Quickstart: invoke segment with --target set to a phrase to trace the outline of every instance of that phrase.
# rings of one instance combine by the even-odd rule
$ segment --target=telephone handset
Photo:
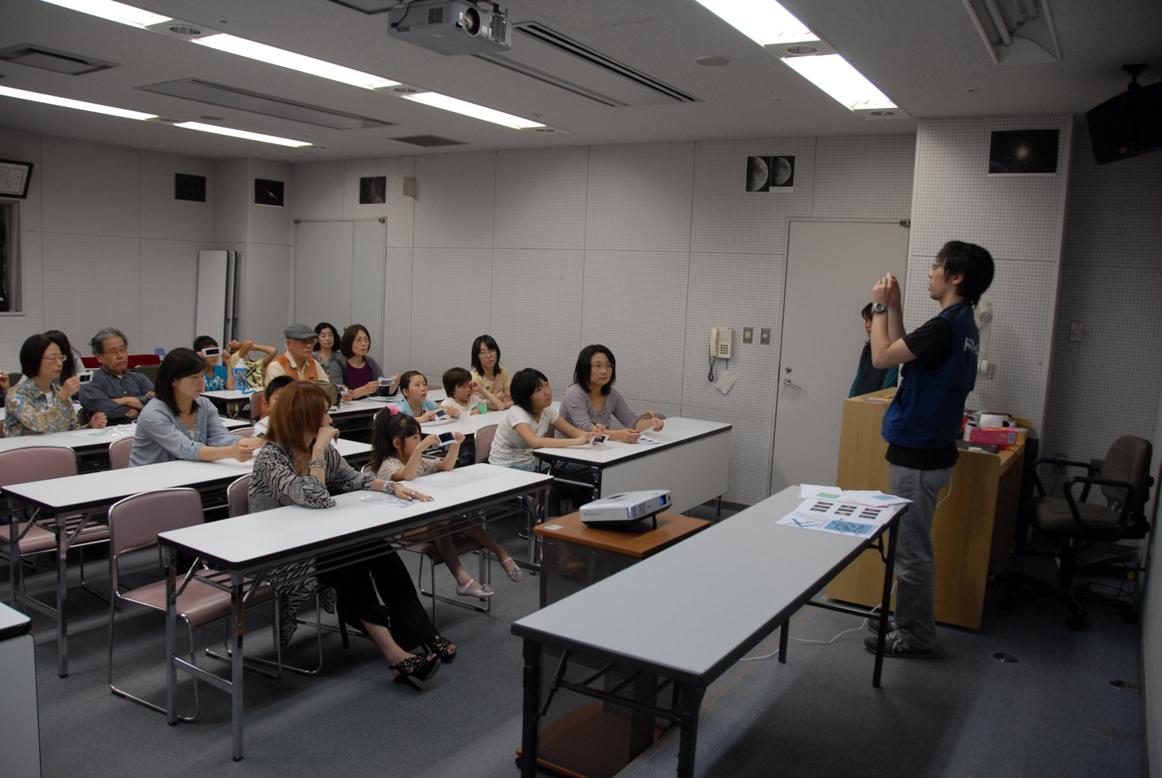
[[[733,329],[727,328],[714,327],[710,329],[710,357],[714,358],[731,359],[731,353],[733,333]]]

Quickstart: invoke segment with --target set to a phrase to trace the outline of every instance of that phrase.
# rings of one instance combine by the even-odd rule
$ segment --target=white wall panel
[[[584,251],[561,250],[495,249],[493,262],[490,332],[502,349],[502,364],[511,372],[524,367],[534,367],[549,376],[558,400],[572,381],[572,374],[578,352],[584,344],[580,343],[584,273]],[[464,344],[458,365],[470,368],[470,341]]]
[[[699,142],[696,147],[693,198],[692,250],[704,252],[741,252],[785,255],[787,240],[787,217],[810,216],[814,181],[815,140],[811,138],[794,138],[719,142]],[[745,192],[747,156],[792,155],[796,157],[793,187],[765,192]]]
[[[401,373],[412,365],[412,280],[413,250],[409,247],[387,247],[385,277],[382,348],[380,352],[384,358],[380,366],[388,374]]]
[[[783,314],[783,291],[786,275],[786,255],[693,253],[691,259],[685,335],[684,368],[681,402],[686,405],[714,408],[726,413],[773,413],[778,384],[778,372]],[[728,396],[721,394],[707,379],[709,364],[709,329],[716,325],[735,329],[733,358],[727,363],[719,361],[715,368],[716,377],[728,369],[739,378]],[[754,326],[753,344],[742,344],[743,326]],[[760,331],[764,326],[772,329],[771,345],[760,345]]]
[[[493,206],[495,186],[495,153],[475,153],[423,156],[416,159],[416,174],[418,191],[414,227],[414,243],[415,247],[491,248],[493,244]]]
[[[249,204],[253,198],[253,183],[250,177],[249,161],[244,159],[218,161],[214,166],[215,178],[214,199],[211,203],[213,214],[214,240],[219,243],[244,244],[247,240],[249,213]]]
[[[346,164],[341,161],[329,161],[293,165],[291,176],[295,189],[295,197],[290,206],[290,213],[294,219],[339,219],[344,217],[344,181]]]
[[[691,196],[693,181],[694,143],[672,143],[668,144],[600,146],[590,147],[587,201],[586,248],[592,250],[682,252],[689,250]]]
[[[213,237],[214,164],[209,160],[141,152],[140,187],[141,237],[194,241],[210,241]],[[204,176],[207,180],[207,202],[177,200],[175,196],[175,173]]]
[[[350,312],[350,319],[342,324],[336,323],[339,327],[360,322],[368,329],[372,340],[372,357],[382,354],[381,334],[383,327],[383,298],[386,253],[384,224],[374,219],[364,219],[353,222]]]
[[[595,251],[586,252],[584,294],[582,304],[581,345],[601,343],[613,350],[619,363],[618,387],[626,396],[655,397],[667,403],[681,403],[681,397],[689,254],[681,251],[660,252]]]
[[[898,136],[819,137],[817,144],[813,216],[827,218],[894,220],[910,218],[913,180],[913,166],[916,144],[915,135]]]
[[[43,231],[75,234],[138,237],[140,230],[140,151],[103,146],[59,138],[45,137],[42,142],[43,220]]]
[[[290,292],[291,264],[289,247],[255,243],[246,245],[242,252],[241,284],[239,328],[243,335],[258,342],[273,345],[283,351],[285,342],[283,331],[291,320]]]
[[[583,249],[585,244],[586,195],[589,151],[587,146],[561,149],[502,151],[497,154],[495,209],[495,244],[497,248],[565,249]]]
[[[360,219],[385,217],[387,221],[386,246],[411,246],[413,239],[413,220],[416,201],[403,195],[403,177],[415,176],[416,161],[414,157],[394,157],[378,159],[354,160],[346,162],[344,173],[343,212],[346,218]],[[360,177],[386,176],[386,203],[359,205]]]
[[[44,318],[45,328],[61,329],[73,339],[82,344],[102,327],[112,326],[121,329],[130,341],[132,352],[141,347],[140,306],[141,296],[139,238],[64,234],[48,232],[43,234],[44,295],[45,301]],[[84,282],[77,282],[79,268],[101,269],[84,273]]]
[[[343,221],[305,221],[296,225],[296,238],[294,260],[294,320],[314,327],[319,321],[329,321],[341,330],[351,322],[352,304],[352,270],[353,222]]]
[[[151,239],[142,239],[140,243],[141,261],[141,315],[142,345],[148,352],[158,345],[168,350],[178,346],[192,347],[194,336],[202,334],[194,332],[196,300],[192,291],[197,289],[198,251],[207,248],[208,243]]]
[[[912,254],[932,257],[947,240],[956,239],[976,243],[988,249],[993,256],[1056,263],[1060,260],[1062,216],[1069,165],[1072,124],[1069,116],[1050,117],[922,120],[918,126],[915,178],[917,183],[912,212]],[[1060,129],[1057,175],[988,176],[990,132],[994,130]]]
[[[414,250],[412,297],[411,368],[423,370],[433,385],[438,385],[443,371],[452,366],[463,365],[475,337],[490,329],[492,248],[418,248]]]

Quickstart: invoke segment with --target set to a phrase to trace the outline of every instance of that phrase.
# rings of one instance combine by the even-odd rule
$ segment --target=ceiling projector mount
[[[389,11],[389,36],[396,39],[447,55],[459,55],[502,52],[511,49],[511,28],[507,13],[496,3],[489,0],[412,0],[396,6]]]

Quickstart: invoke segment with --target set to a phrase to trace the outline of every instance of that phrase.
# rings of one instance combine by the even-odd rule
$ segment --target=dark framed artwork
[[[1033,129],[1029,130],[992,131],[990,137],[988,174],[993,175],[1052,175],[1057,173],[1057,167],[1059,140],[1059,129]]]
[[[257,204],[281,207],[285,205],[284,190],[284,182],[275,180],[262,179],[256,178],[254,181],[254,203]]]
[[[386,176],[375,176],[371,177],[361,177],[359,189],[359,204],[382,204],[386,202]]]
[[[206,177],[192,174],[175,173],[175,199],[196,202],[206,202]]]
[[[745,192],[764,192],[786,190],[790,190],[794,188],[795,155],[771,155],[769,156],[747,156],[747,163],[745,185]]]

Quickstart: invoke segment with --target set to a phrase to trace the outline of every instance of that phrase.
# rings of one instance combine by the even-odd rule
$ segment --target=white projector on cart
[[[644,519],[654,517],[672,505],[671,494],[668,490],[644,490],[620,493],[584,504],[580,508],[581,521],[588,526],[599,528],[614,528],[628,526]]]

